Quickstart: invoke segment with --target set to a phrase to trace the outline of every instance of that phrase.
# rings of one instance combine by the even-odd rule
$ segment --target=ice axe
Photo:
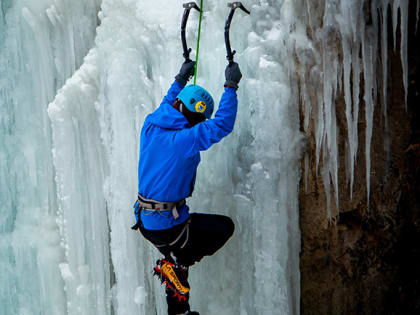
[[[230,43],[229,32],[232,19],[236,9],[240,9],[246,13],[250,15],[250,11],[249,11],[245,8],[241,2],[234,2],[232,3],[228,3],[227,5],[230,9],[230,11],[227,19],[225,25],[225,43],[227,54],[227,59],[230,65],[231,64],[233,63],[234,56],[236,52],[235,50],[232,51]]]
[[[187,46],[186,36],[185,32],[186,28],[186,26],[190,12],[191,9],[194,9],[200,12],[201,12],[200,8],[198,6],[195,2],[190,2],[188,3],[184,3],[183,5],[184,11],[181,26],[181,35],[183,50],[183,55],[185,59],[185,61],[192,61],[189,57],[190,53],[192,49]]]

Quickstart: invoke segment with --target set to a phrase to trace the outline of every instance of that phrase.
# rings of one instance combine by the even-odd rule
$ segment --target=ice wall
[[[44,1],[0,0],[0,271],[0,314],[66,314],[67,300],[59,265],[63,260],[63,248],[60,244],[61,238],[56,221],[58,205],[51,148],[51,126],[47,111],[48,103],[53,100],[56,92],[80,65],[83,57],[93,43],[97,19],[98,1]]]
[[[336,98],[344,95],[347,133],[346,146],[346,169],[350,198],[352,197],[356,158],[359,147],[358,124],[361,119],[359,112],[362,107],[366,124],[365,137],[365,147],[367,202],[369,206],[371,164],[370,157],[374,110],[381,110],[384,122],[384,138],[384,146],[390,163],[390,135],[387,106],[388,68],[388,32],[392,32],[394,49],[399,47],[403,72],[403,82],[405,90],[405,100],[407,96],[408,79],[407,68],[407,52],[408,0],[336,1],[301,1],[300,11],[306,22],[309,36],[312,41],[313,51],[306,50],[297,55],[300,60],[300,82],[305,119],[305,131],[309,132],[309,125],[312,118],[315,130],[316,150],[316,166],[322,176],[327,196],[329,215],[331,206],[331,193],[335,195],[335,205],[339,210],[338,191],[338,154],[337,143],[338,129],[335,105]],[[397,32],[399,26],[401,32],[400,43],[397,43]],[[388,29],[388,17],[391,13],[392,29]],[[382,105],[381,109],[375,107],[379,100]]]
[[[90,220],[106,221],[110,230],[110,248],[114,278],[111,282],[112,304],[115,314],[164,314],[166,308],[162,287],[149,273],[159,253],[129,227],[134,223],[131,205],[136,197],[138,142],[139,132],[145,116],[157,107],[183,61],[180,37],[180,23],[183,10],[182,1],[106,0],[102,2],[101,25],[97,30],[96,47],[90,51],[82,66],[60,91],[48,111],[52,123],[54,155],[61,219],[60,227],[66,236],[66,269],[71,271],[68,295],[73,298],[71,305],[80,304],[79,286],[89,296],[97,283],[88,274],[92,272],[91,261],[77,261],[80,244],[95,252],[99,260],[103,252],[84,243],[91,237]],[[298,130],[297,86],[292,74],[294,45],[307,45],[306,37],[294,29],[294,4],[289,1],[243,1],[253,12],[251,17],[237,13],[231,30],[232,44],[238,51],[237,59],[244,74],[239,93],[239,112],[234,133],[203,155],[194,196],[189,202],[193,211],[227,214],[234,219],[237,229],[234,238],[215,256],[204,260],[191,270],[192,305],[204,314],[299,314],[299,267],[298,259],[300,244],[297,195],[299,176],[299,158],[303,140]],[[218,99],[222,93],[226,63],[223,37],[224,21],[229,11],[225,1],[205,1],[198,78],[198,83],[204,86]],[[189,46],[195,46],[198,15],[192,12],[188,29]],[[109,243],[99,235],[95,237],[95,245],[102,249]],[[88,276],[84,285],[79,275],[81,266]],[[84,314],[94,314],[90,309]]]

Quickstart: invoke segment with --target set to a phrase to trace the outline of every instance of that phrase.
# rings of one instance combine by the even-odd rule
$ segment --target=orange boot
[[[190,289],[189,284],[187,280],[188,268],[181,266],[176,265],[168,260],[160,259],[156,262],[156,266],[154,268],[154,274],[160,278],[161,282],[166,285],[166,289],[172,290],[174,292],[174,296],[178,296],[179,301],[187,300],[185,296],[189,293]]]

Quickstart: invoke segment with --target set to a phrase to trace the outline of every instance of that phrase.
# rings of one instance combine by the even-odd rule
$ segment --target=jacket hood
[[[182,113],[181,113],[170,105],[164,103],[157,109],[151,114],[146,118],[146,121],[154,125],[167,129],[173,129],[175,130],[180,129],[184,129],[189,127],[189,123]]]

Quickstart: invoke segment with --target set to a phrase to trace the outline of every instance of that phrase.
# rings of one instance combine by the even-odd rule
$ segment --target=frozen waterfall
[[[144,118],[158,106],[183,61],[180,33],[183,0],[0,0],[0,269],[0,315],[119,314],[166,314],[166,305],[162,286],[150,273],[159,252],[129,228],[134,222],[132,205],[136,197],[139,133]],[[337,184],[338,180],[337,133],[334,99],[340,90],[345,98],[348,133],[347,174],[351,194],[358,142],[357,130],[359,98],[361,94],[360,73],[364,75],[364,87],[366,108],[366,179],[369,187],[369,148],[377,91],[386,99],[386,77],[379,86],[375,79],[378,41],[387,39],[386,32],[378,32],[391,13],[396,33],[400,11],[402,65],[406,72],[406,31],[408,0],[372,0],[369,12],[364,1],[310,0],[243,0],[244,5],[252,11],[250,17],[237,12],[231,27],[231,41],[244,76],[238,89],[239,108],[234,133],[202,154],[194,196],[189,201],[191,211],[225,214],[232,217],[236,225],[234,237],[216,254],[191,268],[191,305],[205,315],[299,314],[300,296],[299,255],[300,246],[298,190],[305,140],[299,129],[299,104],[303,104],[304,127],[315,124],[317,148],[317,166],[329,196],[333,190],[338,208]],[[223,36],[227,0],[205,0],[197,83],[205,87],[218,99],[222,92],[226,62]],[[199,16],[192,11],[187,30],[188,45],[194,47]],[[386,49],[381,49],[381,59],[388,60]],[[384,62],[380,71],[388,73]]]
[[[69,300],[79,301],[78,289],[82,284],[78,270],[82,265],[92,272],[91,263],[74,259],[95,245],[86,243],[92,238],[92,226],[85,223],[93,221],[105,230],[110,229],[110,249],[115,279],[110,292],[118,314],[138,313],[151,314],[156,307],[161,315],[166,309],[160,284],[150,277],[150,270],[158,252],[128,228],[133,222],[131,206],[136,195],[137,177],[138,136],[144,117],[158,106],[183,61],[179,30],[181,16],[180,3],[151,3],[147,1],[103,1],[100,16],[102,24],[97,30],[96,45],[90,52],[82,66],[58,94],[47,110],[52,121],[54,158],[60,204],[60,226],[64,233],[64,243],[69,245],[66,254],[66,268],[73,276],[65,280]],[[237,58],[246,77],[239,92],[240,109],[235,133],[204,154],[191,207],[196,211],[212,211],[232,216],[237,226],[235,237],[220,253],[191,269],[192,305],[206,314],[245,314],[268,313],[275,309],[284,314],[298,312],[299,290],[298,260],[299,236],[297,224],[298,146],[300,140],[297,111],[291,105],[297,101],[291,90],[289,70],[278,61],[288,59],[287,47],[273,44],[287,33],[278,28],[282,6],[278,5],[267,25],[257,25],[257,17],[272,13],[272,7],[256,7],[253,20],[238,14],[232,30],[232,41],[240,53]],[[202,33],[198,83],[204,86],[218,99],[223,89],[225,61],[223,29],[227,8],[225,2],[206,2]],[[195,41],[198,15],[192,15],[188,35],[190,43]],[[104,254],[100,250],[95,257],[101,261]],[[263,105],[275,102],[268,112]],[[108,240],[97,236],[96,244]],[[86,244],[86,250],[77,244]],[[110,269],[106,264],[103,273]],[[67,308],[72,314],[73,305]]]
[[[52,153],[52,137],[51,122],[46,111],[49,103],[53,100],[57,91],[80,65],[83,57],[93,44],[97,22],[96,16],[100,1],[78,2],[38,0],[0,0],[0,7],[0,268],[0,314],[8,315],[15,314],[65,314],[68,300],[59,266],[66,261],[64,255],[66,244],[56,222],[59,214],[60,204],[57,193]]]

